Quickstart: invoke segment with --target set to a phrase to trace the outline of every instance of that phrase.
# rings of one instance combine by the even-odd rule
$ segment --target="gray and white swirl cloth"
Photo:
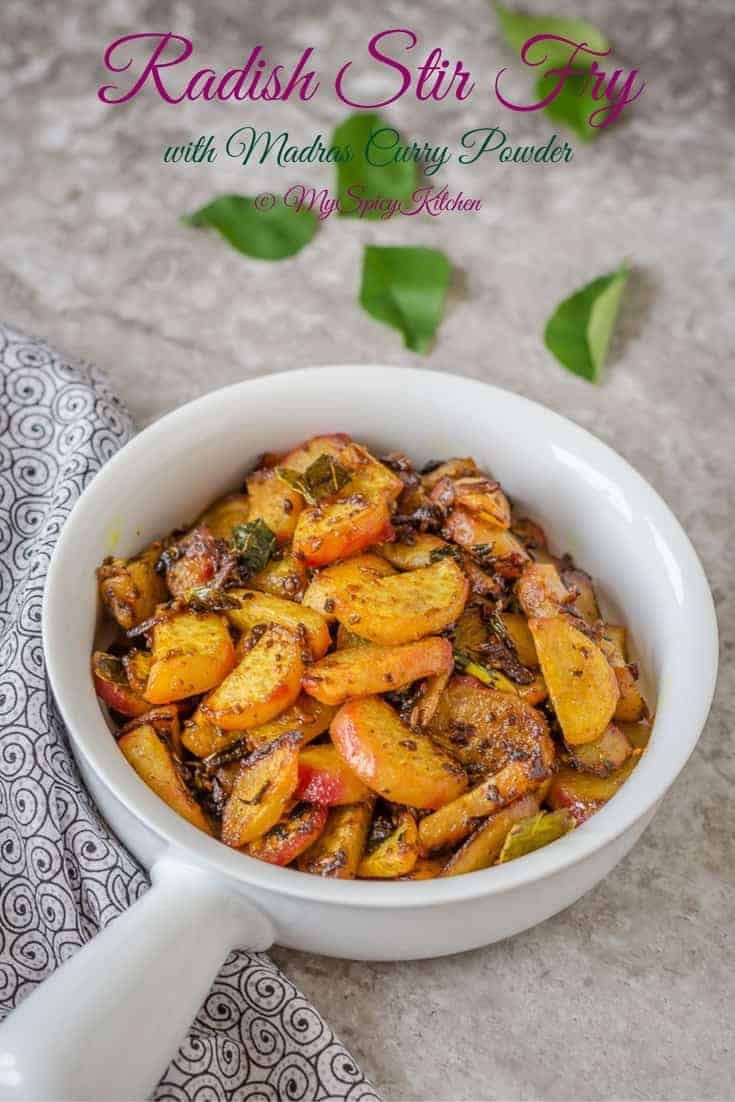
[[[62,962],[136,900],[149,886],[144,872],[100,818],[79,776],[45,676],[41,634],[42,593],[51,553],[64,520],[91,477],[135,432],[130,416],[96,368],[67,361],[47,345],[0,324],[0,1013],[6,1014]],[[156,1102],[229,1099],[269,1102],[344,1099],[353,1102],[379,1102],[377,1094],[322,1018],[266,955],[237,951],[226,960],[185,1041],[155,1091]]]

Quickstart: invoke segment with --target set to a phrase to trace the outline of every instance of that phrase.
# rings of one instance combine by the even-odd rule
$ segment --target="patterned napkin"
[[[132,419],[96,369],[65,361],[47,345],[0,325],[0,1012],[7,1013],[58,965],[140,896],[148,888],[145,874],[99,817],[79,777],[45,677],[41,635],[42,594],[49,559],[62,524],[87,483],[107,459],[133,435]],[[253,1102],[346,1099],[350,1102],[379,1102],[378,1096],[323,1019],[266,955],[237,951],[227,959],[186,1040],[156,1089],[155,1100],[249,1100]]]

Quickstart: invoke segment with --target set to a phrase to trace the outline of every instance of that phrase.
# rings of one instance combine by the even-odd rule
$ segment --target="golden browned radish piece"
[[[553,564],[535,562],[527,565],[516,585],[516,594],[526,616],[530,618],[539,618],[556,617],[572,599],[572,594],[566,589],[556,568]]]
[[[296,788],[298,777],[298,734],[288,733],[277,740],[258,749],[240,763],[231,794],[223,809],[221,840],[231,847],[240,847],[260,837],[273,827],[282,816]]]
[[[245,523],[249,520],[249,500],[246,494],[233,493],[218,500],[205,511],[198,521],[198,525],[204,525],[215,538],[227,540],[231,539],[233,528],[237,525]]]
[[[524,795],[537,791],[548,777],[554,762],[554,746],[549,734],[545,732],[540,735],[535,753],[520,760],[511,760],[471,790],[422,819],[419,825],[419,837],[422,848],[427,852],[453,845],[468,835],[477,824],[477,820],[484,818]]]
[[[444,867],[440,875],[444,877],[454,876],[487,868],[495,862],[512,827],[518,822],[535,814],[538,809],[538,800],[532,795],[527,795],[493,814],[487,819],[482,824],[451,857]]]
[[[314,506],[304,510],[299,517],[293,537],[293,552],[310,567],[320,567],[351,556],[372,545],[392,539],[394,534],[390,519],[389,509],[384,499],[380,497],[369,498],[359,492],[328,504]]]
[[[489,631],[481,610],[477,604],[467,604],[456,624],[454,631],[454,644],[457,651],[470,655],[479,654],[487,644],[489,637]]]
[[[185,725],[182,740],[187,749],[198,757],[205,757],[223,750],[247,737],[248,746],[253,749],[271,742],[288,732],[295,731],[299,733],[301,746],[305,745],[323,733],[328,727],[336,710],[302,693],[291,706],[269,721],[247,730],[222,730],[208,720],[199,707]]]
[[[451,642],[443,638],[429,637],[417,642],[393,646],[364,645],[337,651],[308,668],[303,680],[303,687],[306,692],[327,704],[337,705],[352,697],[366,696],[400,689],[419,679],[451,670],[453,663]]]
[[[570,756],[572,763],[577,769],[603,777],[608,776],[623,765],[632,752],[633,748],[628,738],[621,728],[611,723],[601,737],[593,742],[579,745],[571,749]]]
[[[307,587],[308,579],[306,566],[290,552],[286,552],[279,558],[273,559],[259,572],[247,580],[250,587],[291,601],[300,601]]]
[[[327,808],[303,803],[299,803],[282,817],[271,829],[260,838],[250,843],[247,849],[249,855],[272,864],[283,866],[289,865],[302,853],[319,838],[325,826],[328,812]]]
[[[612,667],[627,665],[627,636],[626,629],[622,626],[605,623],[602,627],[602,632],[598,642]]]
[[[484,476],[466,476],[453,481],[453,496],[457,506],[475,515],[480,519],[503,528],[510,528],[511,512],[508,500],[497,482]],[[432,495],[441,493],[440,486],[436,486]]]
[[[647,708],[636,679],[636,668],[627,663],[627,645],[625,627],[605,623],[599,645],[613,669],[617,680],[620,694],[614,716],[615,720],[621,723],[636,723],[647,716]]]
[[[307,747],[299,752],[299,775],[296,798],[320,805],[342,805],[362,802],[371,799],[371,793],[359,778],[347,765],[337,752],[333,745],[326,744]]]
[[[158,735],[170,749],[175,761],[180,761],[182,756],[181,729],[178,706],[174,703],[150,708],[145,714],[130,719],[121,732],[122,736],[142,725],[151,725]]]
[[[514,684],[517,695],[528,704],[535,706],[547,699],[548,695],[548,690],[545,682],[542,676],[537,675],[531,683],[524,685]]]
[[[517,517],[513,515],[511,519],[511,529],[513,533],[524,545],[528,551],[532,552],[532,558],[538,558],[538,551],[547,551],[547,542],[545,532],[541,525],[527,517]],[[549,561],[550,557],[548,556],[542,561]]]
[[[614,715],[615,720],[621,723],[635,723],[646,717],[647,712],[646,703],[641,693],[633,672],[628,665],[621,667],[615,666],[613,671],[618,682],[619,698]]]
[[[635,750],[621,768],[604,778],[582,773],[570,766],[562,766],[553,776],[547,797],[547,803],[552,809],[569,808],[578,824],[583,822],[602,807],[619,789],[628,778],[637,764],[642,751]]]
[[[117,657],[103,652],[95,651],[92,657],[92,670],[94,687],[98,698],[110,708],[125,716],[138,716],[144,714],[150,707],[149,703],[131,686],[122,661]]]
[[[455,620],[462,611],[468,592],[468,582],[458,565],[451,559],[444,558],[430,567],[353,584],[333,597],[335,614],[342,624],[362,637],[382,646],[412,642],[431,634],[436,634]]]
[[[118,744],[125,757],[145,783],[176,812],[201,830],[211,834],[209,825],[200,807],[193,798],[181,779],[170,752],[161,740],[151,724],[143,724],[123,735]]]
[[[239,601],[239,607],[226,610],[227,619],[239,632],[247,633],[256,625],[270,623],[277,624],[296,632],[303,629],[309,649],[313,658],[321,658],[329,648],[331,641],[328,625],[324,617],[312,609],[291,601],[255,590],[234,588],[226,590],[228,598]]]
[[[424,682],[422,694],[411,712],[410,721],[411,727],[427,727],[435,713],[442,695],[451,677],[451,669],[429,678]]]
[[[470,457],[459,457],[450,459],[441,463],[422,476],[422,483],[425,490],[431,491],[439,481],[446,478],[453,479],[480,474],[474,459]]]
[[[576,569],[563,570],[561,577],[564,585],[573,595],[573,607],[581,618],[591,625],[596,623],[601,619],[599,607],[591,577],[586,572]]]
[[[634,749],[638,749],[642,750],[646,748],[650,740],[652,729],[650,720],[631,724],[625,723],[620,724],[620,728]]]
[[[360,493],[371,498],[380,497],[389,504],[398,499],[404,488],[403,482],[397,475],[358,444],[351,443],[338,460],[353,472],[352,480],[345,488],[345,493]]]
[[[182,733],[182,742],[186,749],[198,757],[203,758],[226,748],[244,736],[244,731],[239,730],[225,732],[216,727],[202,712],[198,707],[193,714],[185,721]]]
[[[337,610],[342,608],[343,601],[352,591],[361,592],[365,586],[384,576],[395,574],[394,569],[385,559],[376,554],[366,553],[352,558],[343,563],[332,565],[319,572],[311,581],[304,595],[303,604],[317,611],[330,620],[335,620]]]
[[[175,547],[175,557],[169,557],[166,569],[166,582],[168,589],[173,596],[186,599],[192,590],[209,585],[215,577],[223,548],[206,526],[200,524],[192,529],[178,541]]]
[[[222,681],[232,669],[235,661],[234,649],[226,621],[222,616],[212,613],[184,613],[168,614],[154,626],[153,633],[153,658],[145,693],[146,699],[155,704],[181,700],[207,691]]]
[[[326,731],[336,710],[302,693],[290,707],[266,723],[248,730],[248,740],[254,746],[259,746],[272,741],[287,731],[297,731],[299,735],[299,745],[304,746]]]
[[[241,758],[216,768],[215,775],[222,798],[225,799],[231,795],[239,769]]]
[[[438,557],[451,551],[451,545],[439,537],[428,533],[417,533],[412,543],[386,543],[378,549],[380,555],[399,570],[414,570],[431,565]]]
[[[512,758],[516,760],[537,758],[539,746],[548,734],[548,726],[542,714],[516,696],[485,687],[472,677],[455,676],[450,681],[426,730],[434,741],[445,748],[460,761],[471,776],[495,773]]]
[[[303,498],[276,474],[276,470],[264,468],[256,471],[249,476],[246,482],[250,509],[248,519],[252,521],[258,519],[262,520],[275,535],[278,544],[282,545],[287,543],[292,539],[299,516],[303,508]]]
[[[437,878],[441,873],[446,863],[446,858],[442,857],[419,857],[410,872],[397,878],[401,881],[411,881],[431,879]]]
[[[167,592],[164,579],[157,574],[155,567],[161,552],[161,544],[154,544],[150,549],[130,559],[109,559],[97,570],[100,598],[103,604],[123,630],[129,630],[153,616],[158,604],[166,600]]]
[[[303,473],[322,455],[327,455],[340,460],[341,455],[351,443],[349,435],[342,433],[321,434],[308,439],[281,456],[277,461],[276,466]]]
[[[363,857],[359,865],[357,875],[365,879],[395,879],[410,873],[418,859],[418,838],[416,820],[413,814],[407,809],[402,809],[397,813],[394,830],[368,854]]]
[[[202,713],[214,724],[226,730],[244,730],[264,724],[290,706],[299,695],[303,669],[302,644],[299,634],[277,625],[271,625],[244,656],[232,672],[201,704]]]
[[[566,742],[573,747],[583,743],[593,742],[602,736],[614,715],[619,696],[618,684],[614,673],[599,647],[563,617],[533,618],[529,622],[544,678]]]
[[[467,550],[461,553],[460,562],[469,582],[471,595],[490,598],[496,600],[503,596],[503,584],[499,575],[494,572],[494,565],[491,560],[484,564],[485,569],[481,568],[476,560]]]
[[[136,693],[143,694],[145,690],[153,661],[153,657],[150,651],[133,648],[122,657],[122,663],[130,686]]]
[[[299,857],[297,863],[301,871],[330,878],[351,879],[355,878],[364,849],[372,814],[372,801],[368,802],[335,807],[330,810],[326,825],[321,835],[314,844]]]
[[[526,618],[520,613],[503,612],[499,615],[503,625],[516,651],[520,663],[530,669],[537,669],[539,664],[535,646]]]
[[[373,791],[392,801],[418,808],[436,808],[453,799],[467,787],[467,777],[458,762],[424,735],[413,731],[402,722],[393,708],[379,697],[367,697],[350,701],[342,706],[332,722],[330,730],[337,751],[352,770]]]
[[[364,448],[354,442],[345,433],[313,437],[285,456],[279,466],[302,473],[324,454],[330,456],[353,475],[350,481],[344,488],[343,497],[357,492],[369,497],[380,497],[387,503],[397,499],[403,489],[403,481],[387,467],[376,459]]]
[[[512,578],[518,576],[529,557],[524,547],[508,529],[492,523],[465,509],[456,508],[449,514],[443,531],[449,539],[470,552],[476,554],[482,549],[483,558],[491,559],[494,569],[502,576]]]

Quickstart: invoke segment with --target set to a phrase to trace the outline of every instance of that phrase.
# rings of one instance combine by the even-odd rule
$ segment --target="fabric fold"
[[[66,360],[46,344],[0,324],[0,1014],[7,1014],[47,975],[136,900],[149,886],[145,873],[100,818],[80,778],[45,676],[41,631],[41,608],[46,572],[58,533],[79,495],[96,472],[135,433],[133,422],[102,373],[91,366]],[[157,1100],[251,1099],[260,1102],[335,1099],[370,1102],[378,1095],[319,1014],[265,954],[236,951],[225,962],[186,1039],[154,1093]]]

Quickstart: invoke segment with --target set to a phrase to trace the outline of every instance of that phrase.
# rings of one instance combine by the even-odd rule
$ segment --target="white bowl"
[[[462,377],[414,369],[361,366],[309,369],[259,378],[206,395],[154,423],[117,454],[92,481],[63,528],[49,572],[43,619],[47,669],[80,766],[99,807],[118,834],[148,867],[167,853],[208,871],[207,890],[222,884],[255,905],[261,945],[272,935],[282,945],[361,960],[425,957],[469,949],[518,932],[563,909],[604,877],[631,847],[692,752],[708,714],[717,670],[717,628],[705,575],[690,542],[663,501],[623,459],[580,427],[521,397]],[[314,433],[346,431],[378,453],[401,448],[420,464],[432,458],[469,454],[501,481],[512,499],[545,527],[553,549],[567,551],[596,578],[604,603],[629,626],[646,681],[656,694],[656,720],[650,745],[632,776],[608,805],[581,827],[543,850],[508,864],[456,878],[410,883],[345,882],[319,878],[258,862],[206,836],[177,816],[143,784],[118,751],[94,696],[88,663],[98,616],[94,569],[107,553],[128,554],[195,515],[216,496],[237,487],[261,452],[283,449]]]
[[[696,743],[708,713],[717,671],[717,628],[710,592],[699,559],[675,518],[651,487],[620,457],[580,427],[522,397],[465,378],[417,369],[351,366],[310,369],[262,377],[211,393],[172,412],[141,433],[98,473],[64,525],[49,573],[44,612],[44,639],[49,677],[74,745],[103,810],[110,811],[110,795],[156,836],[252,887],[280,893],[295,901],[400,912],[437,904],[460,908],[464,901],[495,898],[568,870],[640,826],[680,772]],[[647,753],[617,797],[587,823],[552,846],[514,863],[446,881],[389,884],[326,880],[258,862],[207,837],[181,819],[145,786],[120,754],[98,706],[89,675],[89,658],[98,615],[94,570],[106,553],[129,554],[195,515],[216,496],[238,487],[261,453],[281,450],[315,433],[346,431],[380,454],[398,447],[420,464],[432,458],[469,454],[501,481],[514,502],[545,527],[553,549],[569,552],[596,580],[602,596],[629,627],[645,677],[657,696],[655,729]],[[337,955],[377,957],[421,956],[473,947],[516,930],[500,928],[495,917],[478,929],[426,938],[412,930],[409,942],[389,936],[377,944],[370,922],[367,943],[344,927],[336,941],[318,931],[283,929],[279,942]],[[518,929],[531,925],[550,912],[541,892],[517,922]]]

